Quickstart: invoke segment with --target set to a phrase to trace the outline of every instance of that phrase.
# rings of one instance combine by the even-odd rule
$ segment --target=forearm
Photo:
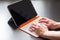
[[[60,31],[55,32],[57,31],[47,31],[49,32],[45,32],[42,36],[42,37],[50,39],[59,40],[60,40]]]

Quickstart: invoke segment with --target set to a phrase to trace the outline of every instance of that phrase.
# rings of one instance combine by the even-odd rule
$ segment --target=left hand
[[[48,31],[47,25],[46,27],[44,24],[40,23],[36,24],[32,24],[30,28],[29,27],[29,31],[34,32],[38,35],[40,36],[44,35],[44,33]]]

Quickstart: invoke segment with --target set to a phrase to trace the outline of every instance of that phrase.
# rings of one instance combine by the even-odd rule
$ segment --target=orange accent
[[[31,19],[20,25],[19,25],[18,29],[19,27],[19,29],[23,27],[34,20],[38,18],[40,16],[36,16]]]

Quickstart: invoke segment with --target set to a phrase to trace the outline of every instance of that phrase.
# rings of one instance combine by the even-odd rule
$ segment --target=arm
[[[58,22],[55,24],[56,28],[60,28],[60,22]]]
[[[45,32],[43,35],[39,35],[45,38],[57,40],[60,40],[60,31],[49,31]]]

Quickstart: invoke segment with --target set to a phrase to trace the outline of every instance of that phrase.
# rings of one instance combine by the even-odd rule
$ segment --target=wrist
[[[47,32],[43,33],[43,36],[46,36],[44,37],[49,36],[47,35],[51,32],[49,31],[45,31]]]
[[[50,39],[48,33],[49,35],[49,31],[47,31],[42,34],[39,35],[44,38]]]
[[[53,23],[51,27],[49,28],[54,29],[60,28],[60,22],[57,22]]]
[[[47,32],[42,32],[44,33],[40,34],[40,36],[46,38],[44,37],[48,36],[49,31],[45,31]]]
[[[53,36],[55,31],[47,31],[41,36],[48,39],[54,39],[54,37]]]
[[[60,22],[57,22],[55,25],[56,28],[60,28]]]

